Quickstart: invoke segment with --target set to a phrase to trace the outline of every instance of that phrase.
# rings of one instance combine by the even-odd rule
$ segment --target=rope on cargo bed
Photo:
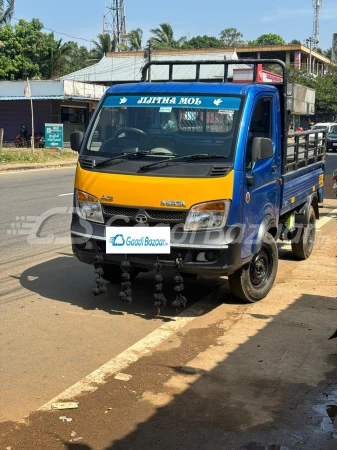
[[[154,304],[158,309],[158,317],[160,314],[160,307],[162,306],[166,306],[167,302],[167,300],[162,291],[163,291],[163,277],[160,272],[162,268],[162,264],[160,263],[158,255],[157,256],[157,260],[155,264],[154,265],[155,270],[156,268],[156,272],[155,279],[156,283],[155,287],[156,291],[153,295],[153,296],[155,300]]]
[[[172,304],[172,306],[178,309],[181,308],[185,308],[187,303],[187,301],[186,297],[182,294],[185,290],[183,277],[181,276],[180,271],[184,266],[183,260],[181,256],[181,254],[179,254],[175,262],[176,274],[174,278],[176,285],[174,289],[177,293],[177,295],[175,299]]]
[[[132,302],[132,294],[131,277],[130,273],[131,269],[131,265],[127,258],[127,255],[125,255],[125,260],[121,263],[120,267],[122,272],[122,277],[121,275],[122,280],[121,285],[123,290],[121,291],[119,295],[121,300],[129,304],[133,303]]]
[[[101,265],[104,259],[104,257],[101,249],[99,245],[98,246],[98,253],[95,257],[94,263],[95,273],[95,281],[97,285],[97,287],[93,289],[93,294],[96,296],[106,293],[106,287],[103,279],[102,278],[103,273],[104,275],[104,271]]]

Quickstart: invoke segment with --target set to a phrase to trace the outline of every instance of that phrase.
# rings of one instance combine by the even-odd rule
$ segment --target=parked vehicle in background
[[[20,148],[30,148],[31,146],[31,135],[27,135],[27,133],[24,133],[24,129],[23,128],[19,135],[16,136],[15,143],[15,147]],[[45,146],[45,141],[44,134],[42,133],[35,133],[34,136],[34,147],[37,148],[44,148]]]
[[[331,150],[335,152],[337,151],[337,123],[336,123],[331,126],[327,136],[327,151]]]
[[[34,138],[34,144],[35,148],[44,148],[45,146],[45,141],[44,134],[42,133],[35,133]],[[29,145],[30,147],[31,138],[28,140],[30,140]]]
[[[21,125],[19,134],[16,136],[15,141],[15,145],[17,148],[22,147],[22,148],[27,147],[28,141],[28,136],[27,127],[24,123],[23,125]]]
[[[315,140],[317,139],[318,141],[318,145],[322,145],[322,141],[323,133],[320,133],[316,134],[310,134],[309,139],[309,146],[312,147],[316,146],[316,144]],[[328,132],[329,133],[332,126],[336,124],[333,123],[317,123],[310,129],[313,131],[322,129],[323,130],[327,130]]]
[[[333,189],[334,193],[336,196],[337,198],[337,169],[336,169],[333,174],[333,178],[334,182]]]

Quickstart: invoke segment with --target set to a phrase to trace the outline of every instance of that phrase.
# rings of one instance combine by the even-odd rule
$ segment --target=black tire
[[[116,265],[110,264],[102,264],[101,267],[102,267],[104,272],[102,276],[103,280],[109,281],[114,284],[121,284],[122,280],[122,272],[120,267]],[[132,281],[133,281],[139,273],[139,270],[135,269],[134,269],[130,272],[131,280]]]
[[[250,263],[239,269],[229,276],[229,283],[231,290],[236,297],[247,302],[256,302],[266,297],[272,288],[276,277],[278,266],[278,250],[277,245],[273,237],[269,232],[266,235],[260,251],[255,255]]]
[[[294,237],[291,243],[293,255],[302,261],[308,259],[312,252],[314,247],[316,232],[315,226],[316,222],[316,217],[315,212],[312,205],[309,210],[308,217],[308,225],[297,226],[294,233]]]

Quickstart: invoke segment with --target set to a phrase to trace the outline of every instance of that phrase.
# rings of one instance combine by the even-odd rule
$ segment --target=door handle
[[[275,165],[273,165],[272,168],[272,172],[276,173],[275,172],[277,171],[278,167]]]

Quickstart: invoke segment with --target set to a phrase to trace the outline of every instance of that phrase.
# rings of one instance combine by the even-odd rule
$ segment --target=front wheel
[[[260,251],[254,255],[250,263],[239,269],[229,276],[229,285],[234,295],[240,299],[249,302],[256,302],[266,297],[272,288],[276,277],[278,266],[278,250],[277,245],[273,237],[270,233],[267,233]]]
[[[109,281],[114,284],[120,284],[122,281],[122,272],[120,267],[116,265],[110,264],[101,264],[104,274],[103,272],[102,278],[107,281]],[[130,273],[131,281],[133,281],[139,273],[138,269],[133,269]]]

